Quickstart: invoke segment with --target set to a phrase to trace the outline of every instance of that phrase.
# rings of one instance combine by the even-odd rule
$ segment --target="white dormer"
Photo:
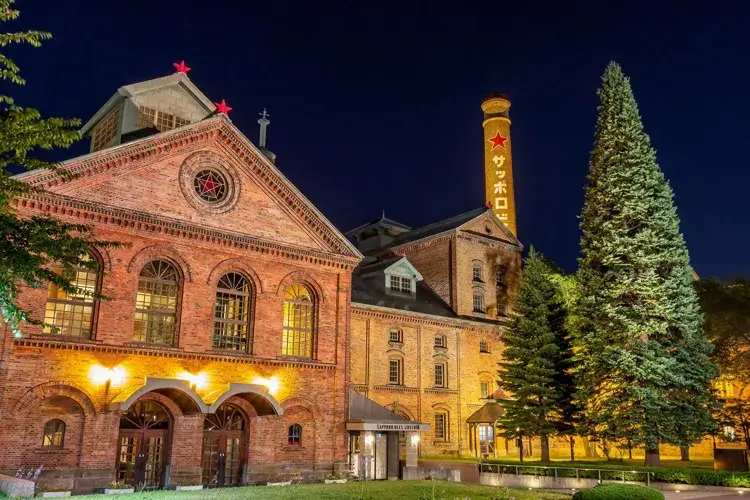
[[[417,281],[422,281],[423,277],[409,261],[406,257],[403,257],[384,269],[385,281],[385,287],[388,292],[416,295],[416,285]]]

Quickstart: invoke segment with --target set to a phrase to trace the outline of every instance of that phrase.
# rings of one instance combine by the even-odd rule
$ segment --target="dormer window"
[[[405,293],[412,294],[412,279],[404,277],[398,276],[390,276],[390,290],[396,292],[401,293]]]
[[[100,121],[94,127],[92,131],[92,151],[98,151],[108,146],[117,135],[120,117],[120,108],[118,107],[114,109]]]

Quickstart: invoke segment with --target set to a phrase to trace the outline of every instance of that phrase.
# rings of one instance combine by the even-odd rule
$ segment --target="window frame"
[[[433,435],[436,442],[437,441],[449,441],[449,415],[448,411],[442,409],[435,412],[433,420],[434,420],[434,425],[435,431]],[[441,425],[438,425],[438,417],[442,420]]]
[[[389,291],[397,293],[406,294],[413,294],[413,279],[397,275],[389,275]]]
[[[433,375],[433,383],[434,387],[439,388],[448,388],[447,371],[447,364],[443,362],[437,362],[434,364]],[[438,378],[440,378],[440,382],[438,382]]]
[[[480,340],[479,343],[479,352],[482,353],[491,353],[490,346],[489,348],[489,343],[485,340]]]
[[[293,423],[288,427],[287,444],[288,447],[300,448],[302,445],[302,426],[297,423]]]
[[[472,281],[482,283],[484,282],[483,270],[483,266],[482,262],[478,261],[472,261]]]
[[[89,297],[85,295],[81,298],[72,299],[68,298],[63,299],[50,297],[53,287],[58,288],[55,292],[56,295],[61,292],[57,286],[50,282],[47,288],[47,295],[45,302],[44,324],[41,331],[45,335],[54,335],[70,339],[95,340],[96,334],[100,304],[100,299],[95,295],[100,295],[103,283],[104,273],[104,263],[100,254],[95,249],[90,249],[86,254],[90,260],[96,262],[96,269],[92,269],[82,266],[75,266],[70,269],[75,273],[75,283],[78,284],[78,272],[94,273],[94,296]],[[55,308],[51,311],[49,310],[49,304],[83,308],[90,308],[90,318],[88,336],[59,333],[52,331],[55,328],[62,330],[62,328],[52,323],[48,323],[48,312],[60,312]],[[58,265],[55,272],[61,271]],[[62,292],[68,297],[68,293]]]
[[[447,348],[447,339],[445,335],[441,334],[436,334],[434,337],[434,347],[441,348]]]
[[[231,270],[222,274],[216,284],[215,293],[212,336],[211,343],[213,349],[248,353],[252,353],[253,326],[255,290],[253,282],[245,273],[235,270]],[[245,316],[244,320],[230,319],[223,317],[221,318],[217,316],[217,310],[219,306],[220,293],[223,298],[244,297]],[[227,342],[226,339],[240,339],[240,345],[243,337],[235,335],[231,336],[225,334],[221,335],[217,335],[217,326],[224,325],[226,330],[226,325],[233,325],[236,327],[244,326],[244,348],[238,349],[226,346]],[[222,281],[231,275],[235,275],[240,277],[244,280],[247,291],[244,292],[233,289],[222,287]],[[217,345],[217,337],[225,337],[224,345]]]
[[[42,443],[41,447],[45,449],[64,449],[65,435],[67,426],[63,420],[56,418],[47,421],[44,425]],[[57,442],[59,437],[59,443]]]
[[[388,385],[404,385],[403,381],[404,367],[403,359],[399,357],[389,357],[388,378]],[[394,363],[396,366],[397,374],[396,381],[394,381],[393,376],[393,371]]]
[[[141,268],[138,274],[134,316],[134,321],[133,342],[161,346],[174,346],[178,345],[181,306],[184,281],[180,266],[171,260],[161,256],[155,256],[154,258],[147,261]],[[141,282],[142,278],[147,283],[151,283],[157,285],[170,285],[174,284],[175,289],[174,302],[174,309],[170,314],[168,309],[158,309],[139,308],[138,295],[141,294]],[[150,316],[166,318],[171,316],[173,317],[171,342],[155,342],[149,339],[148,320],[144,332],[144,339],[137,339],[135,330],[136,316],[139,314],[145,315],[147,319]],[[176,281],[162,280],[158,278],[143,277],[142,274],[148,265],[156,262],[163,262],[171,266],[174,271]],[[169,295],[160,295],[169,298]],[[153,291],[151,295],[156,295]]]
[[[281,355],[285,357],[304,359],[315,359],[317,351],[316,347],[317,337],[317,320],[318,300],[312,288],[303,282],[294,282],[285,288],[282,309],[282,342]],[[301,314],[302,306],[307,310],[307,316],[309,319],[309,328],[302,328],[295,326],[288,326],[295,324],[295,321],[289,321],[292,317],[292,313],[297,314]],[[287,298],[287,294],[296,287],[301,288],[307,292],[308,300]],[[304,344],[309,346],[305,353],[297,352],[297,349],[289,350],[289,345],[298,346],[303,343],[298,339],[301,334],[305,334],[309,337],[305,340]],[[290,303],[290,311],[288,314],[287,307]],[[290,341],[290,334],[293,334],[291,344]],[[295,309],[294,305],[298,305]]]
[[[136,125],[145,128],[153,128],[161,132],[165,132],[179,128],[193,123],[192,121],[164,111],[142,105],[137,106]],[[165,116],[172,117],[168,124]]]
[[[479,313],[486,314],[486,306],[484,294],[484,291],[479,289],[474,289],[472,296],[472,304],[474,313]],[[479,302],[479,307],[477,307],[477,302]],[[476,299],[479,298],[479,301]]]
[[[389,329],[389,336],[388,338],[390,343],[403,343],[403,333],[401,329],[399,328],[393,327]],[[396,333],[395,338],[394,337],[394,332]]]
[[[485,399],[489,398],[491,393],[490,392],[490,382],[485,380],[480,380],[480,398]],[[485,389],[485,385],[486,387],[486,392]]]

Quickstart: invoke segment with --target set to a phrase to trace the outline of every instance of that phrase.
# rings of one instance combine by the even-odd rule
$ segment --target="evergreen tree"
[[[554,271],[552,265],[532,248],[525,262],[519,293],[514,302],[515,315],[504,336],[504,362],[500,363],[500,386],[511,394],[511,399],[503,402],[505,412],[500,421],[508,437],[539,436],[541,440],[542,461],[549,461],[549,437],[556,434],[570,432],[571,402],[573,382],[570,367],[571,354],[568,343],[566,323],[567,313],[562,292],[553,277]]]
[[[83,257],[92,244],[112,247],[113,243],[95,240],[88,226],[64,223],[49,217],[20,218],[13,207],[13,199],[31,195],[37,191],[12,177],[9,168],[18,167],[29,169],[57,169],[56,165],[31,156],[38,149],[48,150],[59,147],[67,147],[80,138],[76,128],[80,124],[78,120],[55,118],[43,118],[37,109],[18,106],[10,95],[0,95],[0,315],[8,323],[15,336],[20,336],[19,324],[23,322],[37,322],[15,302],[19,283],[38,287],[47,282],[53,282],[65,292],[81,292],[70,281],[73,267],[92,267],[97,264]],[[39,48],[41,41],[51,37],[50,33],[35,31],[0,33],[0,48],[24,43]],[[7,55],[0,53],[0,78],[18,85],[25,84],[18,67]],[[20,13],[12,8],[13,0],[0,0],[0,23],[15,20]],[[54,263],[62,272],[53,272],[49,266]]]
[[[629,81],[617,63],[610,63],[603,74],[594,148],[591,155],[585,202],[581,216],[580,296],[576,308],[580,322],[575,341],[578,382],[585,415],[585,431],[599,439],[627,442],[645,447],[647,465],[659,465],[659,443],[666,442],[681,446],[690,444],[712,429],[711,410],[713,402],[709,385],[717,370],[710,361],[711,346],[702,328],[702,319],[693,285],[688,253],[681,233],[672,191],[657,163],[655,151],[645,133]]]

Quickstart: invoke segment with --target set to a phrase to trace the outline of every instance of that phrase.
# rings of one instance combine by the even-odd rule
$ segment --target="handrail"
[[[506,474],[506,472],[501,472],[501,468],[504,470],[508,469],[515,470],[515,475],[533,475],[539,476],[540,474],[527,473],[523,474],[522,471],[529,469],[538,469],[552,470],[555,480],[559,477],[558,471],[575,471],[575,479],[580,479],[581,471],[586,471],[586,475],[590,475],[587,473],[597,473],[597,479],[600,484],[603,481],[617,481],[626,482],[626,474],[645,475],[645,481],[634,480],[634,482],[640,482],[650,486],[651,476],[654,472],[646,471],[611,469],[604,469],[577,467],[564,467],[537,465],[493,464],[485,462],[479,462],[478,465],[480,473],[488,471],[493,474],[493,468],[496,468],[498,474]],[[614,475],[620,473],[620,479],[607,479],[607,475]],[[605,472],[605,479],[602,478],[602,472]],[[565,477],[573,477],[571,476],[562,476]]]

